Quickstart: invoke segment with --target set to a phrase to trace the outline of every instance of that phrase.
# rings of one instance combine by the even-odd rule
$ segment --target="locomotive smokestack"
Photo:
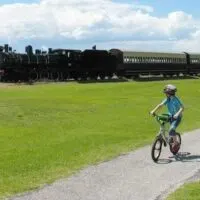
[[[49,54],[53,53],[52,52],[52,48],[49,48],[48,51]]]
[[[33,54],[33,49],[31,45],[27,45],[29,46],[26,46],[25,50],[28,56],[32,56]]]
[[[96,45],[95,45],[91,48],[94,50],[96,50]]]
[[[8,52],[9,50],[9,45],[7,44],[5,44],[4,47],[5,52]]]

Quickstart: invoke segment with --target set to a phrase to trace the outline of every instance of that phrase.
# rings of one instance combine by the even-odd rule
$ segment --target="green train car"
[[[161,74],[165,76],[166,75],[172,75],[187,74],[188,72],[188,58],[190,57],[187,57],[186,53],[175,53],[153,52],[142,52],[126,51],[122,51],[118,49],[112,49],[109,51],[111,55],[115,55],[117,59],[117,70],[118,76],[132,77],[140,75],[159,75]]]

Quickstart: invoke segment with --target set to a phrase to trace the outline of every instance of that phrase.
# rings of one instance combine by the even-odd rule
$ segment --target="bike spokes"
[[[161,153],[163,140],[159,137],[156,137],[156,138],[152,146],[151,154],[152,158],[155,162],[157,162],[159,158]]]
[[[170,145],[170,150],[173,155],[176,155],[178,152],[180,148],[181,144],[181,135],[178,133],[176,133],[176,141],[173,141]]]

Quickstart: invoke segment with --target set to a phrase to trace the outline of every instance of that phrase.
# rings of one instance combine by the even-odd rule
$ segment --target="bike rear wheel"
[[[174,141],[171,141],[173,142],[169,144],[170,150],[173,155],[176,155],[180,149],[181,143],[181,137],[180,133],[177,133],[176,131],[176,141],[178,142],[177,145],[173,146]]]
[[[152,147],[151,152],[151,156],[154,162],[157,162],[160,156],[162,149],[163,139],[159,136],[157,136],[154,141]]]

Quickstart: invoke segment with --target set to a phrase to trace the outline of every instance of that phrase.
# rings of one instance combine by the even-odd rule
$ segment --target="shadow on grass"
[[[154,81],[173,80],[185,80],[196,79],[200,79],[200,77],[198,76],[176,76],[162,77],[164,76],[146,76],[145,75],[135,78],[127,78],[123,77],[119,78],[116,77],[111,79],[103,79],[77,80],[72,79],[64,80],[53,80],[43,79],[39,80],[19,81],[13,81],[1,82],[4,83],[12,83],[18,85],[28,85],[41,84],[47,83],[45,84],[52,83],[68,83],[73,82],[82,84],[99,83],[112,83],[129,82],[133,81],[138,82],[149,82]]]
[[[123,82],[127,82],[130,80],[123,78],[125,79],[111,79],[97,80],[78,80],[77,82],[82,84],[95,83],[108,83]]]

